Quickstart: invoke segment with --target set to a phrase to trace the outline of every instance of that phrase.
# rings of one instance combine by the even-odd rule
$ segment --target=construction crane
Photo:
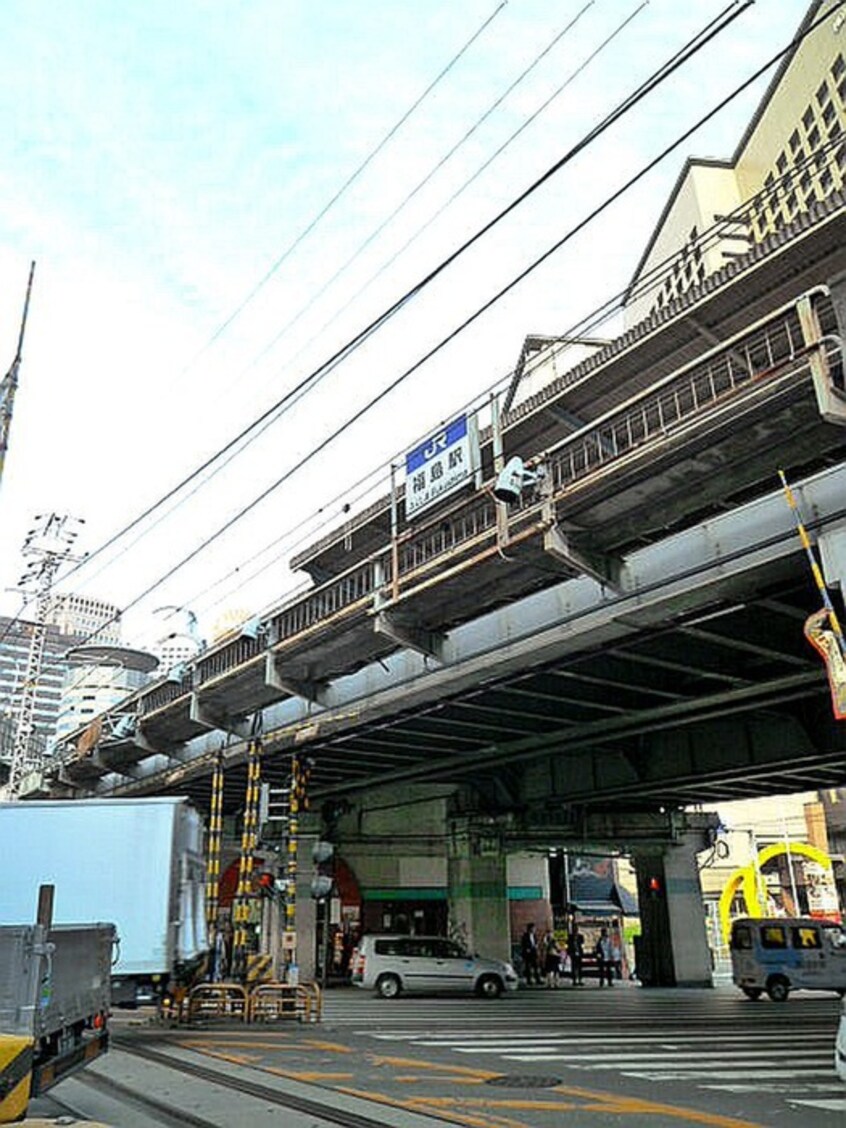
[[[34,742],[34,720],[37,688],[41,673],[53,585],[57,572],[63,562],[81,559],[71,553],[81,519],[52,513],[36,516],[33,528],[29,530],[22,549],[23,555],[29,558],[27,569],[18,584],[23,593],[34,596],[36,603],[35,619],[32,625],[27,662],[17,715],[8,788],[10,798],[17,799],[26,778],[43,767],[43,749]]]

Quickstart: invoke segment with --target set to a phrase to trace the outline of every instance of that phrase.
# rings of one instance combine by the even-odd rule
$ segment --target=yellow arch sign
[[[728,943],[731,926],[731,907],[738,890],[742,889],[743,899],[747,915],[756,918],[764,916],[764,908],[766,893],[760,874],[764,865],[774,857],[787,853],[804,856],[831,870],[831,860],[825,852],[814,846],[802,843],[777,843],[765,847],[759,852],[755,861],[734,871],[726,883],[721,894],[718,908],[722,934],[724,943]]]

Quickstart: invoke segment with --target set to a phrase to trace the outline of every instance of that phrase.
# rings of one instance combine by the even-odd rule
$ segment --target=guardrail
[[[298,984],[268,982],[260,984],[249,991],[242,984],[235,982],[203,983],[196,986],[183,998],[174,1000],[172,1007],[163,1015],[188,1024],[193,1022],[223,1020],[251,1023],[293,1020],[308,1023],[321,1022],[323,1001],[321,989],[317,983],[308,981]]]

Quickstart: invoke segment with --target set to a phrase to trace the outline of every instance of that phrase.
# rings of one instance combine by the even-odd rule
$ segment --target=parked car
[[[833,991],[843,996],[846,992],[846,934],[840,925],[831,921],[807,917],[767,917],[763,918],[743,918],[733,922],[730,945],[734,983],[751,999],[757,1000],[765,990],[773,1001],[784,1002],[792,989],[811,989]]]
[[[469,954],[458,944],[444,937],[399,935],[364,935],[354,953],[351,962],[353,984],[374,990],[384,998],[393,998],[404,992],[425,992],[458,991],[474,992],[481,997],[498,998],[505,990],[517,990],[518,976],[510,963]]]

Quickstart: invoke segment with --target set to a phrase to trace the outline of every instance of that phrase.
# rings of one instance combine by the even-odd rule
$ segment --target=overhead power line
[[[780,51],[667,146],[563,236],[413,364],[406,369],[259,494],[124,607],[124,612],[135,606],[208,548],[269,496],[403,383],[415,372],[492,307],[558,250],[606,210],[649,172],[756,81],[801,39],[797,38]],[[675,57],[676,61],[671,67],[665,65],[656,72],[655,81],[649,80],[622,104],[629,109],[654,88],[658,81],[662,81],[691,56],[684,51]],[[695,51],[699,49],[717,33],[713,30],[704,40],[697,35]],[[599,125],[589,136],[597,136],[605,130]],[[585,144],[580,143],[570,152],[581,151]],[[615,121],[620,115],[616,110],[610,117]],[[740,10],[749,7],[750,0]],[[548,179],[548,173],[541,180]]]
[[[718,17],[710,22],[539,177],[366,326],[351,338],[332,355],[188,475],[90,554],[80,567],[87,566],[178,494],[219,460],[241,447],[250,436],[263,430],[357,349],[464,254],[536,192],[557,173],[733,22],[752,4],[754,0],[733,0]],[[456,334],[452,334],[442,344],[447,343]]]
[[[317,226],[396,134],[437,86],[507,5],[508,0],[502,0],[490,15],[425,89],[375,147],[365,158],[317,214],[286,248],[261,278],[215,331],[206,343],[186,366],[183,372],[190,370],[227,330],[258,294],[291,255]]]
[[[415,363],[406,370],[276,481],[189,554],[130,602],[113,618],[117,618],[135,606],[170,578],[186,564],[195,558],[262,501],[281,484],[292,476],[390,393],[414,372],[528,275],[578,232],[582,230],[657,165],[760,78],[776,63],[819,26],[821,19],[813,23],[741,83],[728,95],[715,105],[637,172],[508,284]],[[844,6],[846,0],[840,0],[823,19]]]
[[[349,268],[460,149],[505,100],[578,22],[596,1],[589,0],[550,42],[463,135],[429,170],[417,184],[359,245],[347,259],[279,330],[267,345],[253,359],[247,367],[253,367],[264,358],[301,318]]]

